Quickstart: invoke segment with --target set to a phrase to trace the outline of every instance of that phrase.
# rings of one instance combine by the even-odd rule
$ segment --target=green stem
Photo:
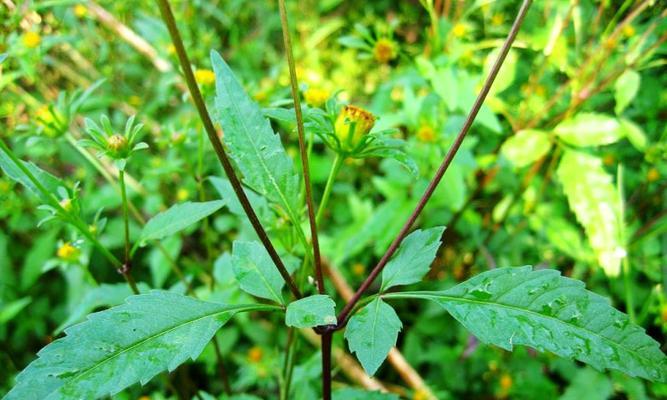
[[[619,163],[617,171],[617,179],[619,203],[619,214],[620,237],[626,252],[626,253],[622,261],[622,270],[624,281],[625,307],[631,322],[635,323],[636,321],[633,293],[631,289],[631,271],[629,261],[629,250],[628,241],[626,236],[625,223],[625,204],[623,180],[623,165]]]
[[[128,205],[126,189],[125,180],[125,174],[123,170],[119,170],[119,182],[121,194],[123,215],[124,225],[125,247],[125,265],[128,269],[130,265],[130,247],[129,226],[129,222]]]
[[[281,389],[280,396],[280,400],[287,400],[289,397],[289,395],[294,365],[294,354],[296,350],[295,329],[290,327],[287,334],[287,342],[285,356],[285,361],[283,367],[283,385]]]
[[[342,165],[343,161],[343,157],[338,153],[335,158],[328,178],[326,184],[322,199],[318,208],[318,212],[316,218],[316,223],[319,224],[322,217],[326,209],[331,192],[336,176],[340,169]]]

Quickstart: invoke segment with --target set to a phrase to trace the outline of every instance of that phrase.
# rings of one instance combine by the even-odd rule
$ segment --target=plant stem
[[[533,0],[524,0],[498,56],[460,131],[434,176],[415,208],[386,252],[356,292],[352,299],[347,303],[337,317],[338,323],[334,329],[338,330],[345,326],[348,316],[363,294],[382,271],[386,264],[396,251],[418,217],[437,187],[460,147],[483,103],[507,55]]]
[[[331,383],[332,379],[331,368],[332,370],[331,362],[331,358],[332,336],[333,332],[327,332],[321,335],[321,340],[322,348],[321,346],[322,356],[322,390],[323,400],[331,400]]]
[[[290,76],[291,92],[293,99],[296,118],[299,145],[305,189],[305,198],[308,214],[313,251],[313,257],[317,287],[320,294],[324,294],[324,284],[321,264],[321,260],[314,207],[312,196],[312,189],[310,177],[308,152],[306,146],[303,119],[301,107],[295,66],[286,9],[284,0],[279,0],[278,2],[284,43]]]
[[[294,353],[296,348],[295,333],[295,329],[290,327],[287,333],[287,339],[285,355],[285,359],[283,367],[283,386],[281,390],[280,397],[281,400],[287,400],[289,397],[293,369],[294,367]]]
[[[119,170],[119,182],[121,194],[123,216],[124,222],[125,249],[125,268],[130,269],[130,248],[129,225],[129,220],[128,205],[126,189],[125,181],[124,177],[125,175],[124,170]]]
[[[316,217],[316,221],[318,225],[326,209],[328,202],[336,176],[341,167],[343,162],[343,158],[340,154],[336,154],[333,164],[328,177],[320,204],[318,208],[318,212]]]
[[[138,295],[139,291],[129,272],[122,269],[123,264],[105,247],[95,238],[89,230],[87,225],[81,219],[65,210],[49,190],[44,187],[41,183],[6,144],[3,140],[0,140],[0,147],[12,161],[31,182],[48,202],[50,206],[54,208],[71,224],[99,250],[123,276],[134,293]]]
[[[211,143],[226,175],[238,199],[257,235],[284,280],[292,293],[297,299],[301,298],[301,294],[279,256],[248,199],[220,140],[215,129],[196,81],[179,31],[170,6],[168,0],[156,0],[163,19],[167,27],[174,45],[189,92]]]
[[[617,186],[619,202],[619,224],[620,230],[619,234],[621,241],[626,253],[622,260],[622,272],[624,280],[625,308],[631,322],[636,323],[636,318],[635,314],[633,293],[631,289],[631,271],[629,261],[629,248],[625,226],[625,200],[624,189],[623,168],[622,164],[619,164],[617,170]]]

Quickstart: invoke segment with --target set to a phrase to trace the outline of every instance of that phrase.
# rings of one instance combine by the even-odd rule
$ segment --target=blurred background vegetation
[[[514,46],[470,134],[418,223],[424,227],[447,224],[443,245],[425,286],[439,290],[495,266],[532,264],[584,280],[590,289],[607,297],[663,344],[667,327],[667,198],[667,73],[667,9],[661,0],[540,0],[533,5]],[[147,218],[177,202],[225,198],[230,190],[209,176],[223,176],[185,89],[169,37],[153,1],[0,0],[0,54],[7,56],[0,66],[0,137],[20,156],[64,179],[73,190],[58,197],[73,204],[108,248],[122,252],[122,219],[114,166],[80,145],[84,119],[107,115],[120,130],[130,114],[145,124],[143,139],[151,148],[137,155],[127,167],[135,238]],[[288,2],[301,92],[308,107],[321,107],[330,96],[370,109],[378,118],[376,129],[395,128],[417,170],[411,171],[392,159],[346,160],[341,170],[322,229],[323,252],[339,293],[358,285],[401,227],[460,128],[518,8],[519,1],[403,0],[388,1],[305,0]],[[0,393],[10,389],[14,377],[42,347],[89,312],[119,303],[129,292],[114,269],[72,229],[57,221],[40,224],[39,200],[0,173]],[[434,305],[403,303],[398,310],[405,324],[398,346],[414,374],[428,385],[409,379],[395,361],[383,365],[376,383],[404,398],[536,398],[637,399],[667,397],[667,387],[612,373],[601,373],[577,363],[524,349],[511,353],[481,345]],[[222,53],[256,101],[268,110],[291,104],[277,5],[274,0],[198,0],[172,2],[199,84],[210,102],[216,92],[208,54],[212,48]],[[230,301],[242,297],[227,268],[232,239],[254,236],[247,222],[232,205],[186,234],[138,250],[133,274],[146,287],[184,291],[187,280],[201,297]],[[242,317],[224,328],[218,339],[233,389],[265,398],[275,394],[285,339],[280,320]],[[200,399],[221,394],[222,383],[216,373],[214,349],[210,345],[198,362],[178,368],[175,379],[190,397],[198,387]],[[316,398],[319,391],[319,354],[309,341],[301,341],[292,398]],[[316,200],[321,195],[334,155],[316,139],[311,162]],[[161,399],[177,395],[167,379],[157,379],[143,387],[134,387],[115,397]],[[259,210],[273,237],[287,250],[294,245],[286,221],[265,206]],[[299,146],[290,121],[275,120],[289,153],[296,159]],[[343,366],[334,372],[335,386],[359,385],[361,372]],[[340,334],[334,345],[345,348]]]

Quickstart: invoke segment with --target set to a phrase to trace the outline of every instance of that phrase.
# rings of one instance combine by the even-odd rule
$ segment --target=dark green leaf
[[[236,241],[233,244],[232,261],[235,276],[243,290],[255,296],[271,300],[281,304],[285,304],[281,293],[284,283],[283,279],[264,247],[258,242]]]

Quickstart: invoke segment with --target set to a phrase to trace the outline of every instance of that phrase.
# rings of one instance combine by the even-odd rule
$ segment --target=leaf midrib
[[[103,365],[113,359],[121,355],[137,348],[149,341],[172,332],[177,329],[200,321],[209,318],[228,312],[234,312],[236,313],[256,309],[260,309],[256,306],[239,306],[235,308],[226,308],[223,310],[210,313],[200,317],[189,320],[181,324],[167,328],[136,343],[103,359],[94,365],[83,370],[77,374],[73,374],[73,378],[66,381],[49,393],[47,397],[59,391],[63,387],[82,378],[92,371]]]

